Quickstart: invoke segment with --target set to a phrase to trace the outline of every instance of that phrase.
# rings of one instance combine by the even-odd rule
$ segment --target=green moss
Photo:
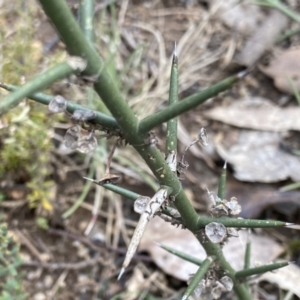
[[[51,121],[46,107],[37,103],[31,101],[27,101],[18,106],[0,119],[0,180],[8,180],[28,185],[31,191],[28,197],[31,208],[41,203],[44,208],[50,209],[50,204],[47,197],[51,195],[51,190],[50,186],[54,183],[48,180],[51,173],[50,161],[53,144],[51,140]],[[3,61],[0,81],[16,84],[22,84],[35,76],[45,68],[52,64],[61,53],[57,53],[49,57],[45,56],[42,51],[43,46],[41,42],[35,38],[35,23],[38,17],[38,7],[34,0],[27,0],[26,4],[21,1],[17,1],[13,4],[8,2],[2,6],[3,12],[1,22],[0,44],[2,42],[2,51]],[[6,94],[6,91],[0,89],[0,95]]]
[[[19,246],[13,242],[12,238],[8,237],[8,232],[6,224],[0,224],[0,300],[9,300],[7,299],[19,300],[26,299],[27,296],[23,290],[22,283],[22,277],[25,275],[18,270],[22,262],[19,256]]]

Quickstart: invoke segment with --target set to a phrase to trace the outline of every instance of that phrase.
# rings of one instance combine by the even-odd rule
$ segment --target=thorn
[[[250,238],[251,234],[251,230],[252,229],[248,228],[247,233],[247,238],[246,243],[250,243],[251,242]]]
[[[173,62],[171,63],[176,64],[178,64],[178,60],[177,49],[177,45],[176,41],[175,41],[173,53]]]
[[[122,267],[118,276],[117,280],[119,281],[124,273],[125,272],[125,268],[123,267]]]
[[[285,223],[285,226],[290,228],[293,229],[300,230],[300,225],[292,223]]]
[[[223,169],[227,169],[227,161],[225,161],[224,164]]]
[[[188,296],[186,295],[185,294],[182,298],[182,300],[186,300]]]
[[[85,179],[89,181],[95,182],[95,183],[97,182],[93,179],[85,177],[82,178]]]
[[[290,226],[295,225],[295,223],[285,223],[285,226]]]
[[[163,246],[162,244],[158,242],[154,242],[154,244],[160,247],[164,247]]]
[[[288,261],[288,265],[295,264],[297,263],[294,261],[290,261],[289,263]]]
[[[252,70],[250,69],[246,69],[242,71],[237,74],[237,76],[240,80],[241,79],[247,76]]]

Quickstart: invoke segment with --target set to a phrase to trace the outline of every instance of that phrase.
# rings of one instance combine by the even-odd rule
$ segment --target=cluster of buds
[[[76,149],[81,152],[84,153],[88,153],[96,149],[97,145],[97,140],[95,136],[94,135],[94,130],[90,131],[87,135],[82,135],[82,132],[80,126],[76,125],[68,129],[64,137],[64,141],[63,142],[66,147],[72,149]]]
[[[208,191],[208,194],[212,204],[210,211],[214,217],[220,217],[225,215],[228,216],[234,216],[238,215],[241,211],[241,207],[238,203],[237,198],[233,197],[228,201],[224,199],[222,200],[218,197],[213,195],[212,193]],[[224,243],[228,237],[238,237],[238,231],[234,228],[230,228],[226,227],[221,223],[216,222],[212,222],[205,226],[204,234],[206,238],[207,238],[213,243]]]
[[[97,140],[95,136],[95,129],[91,126],[88,130],[87,134],[84,134],[80,125],[90,121],[94,119],[96,116],[95,112],[90,110],[74,110],[73,114],[69,114],[67,111],[67,100],[62,97],[63,96],[58,95],[51,100],[48,106],[48,108],[51,112],[56,113],[64,112],[69,115],[72,121],[75,125],[68,129],[65,135],[63,143],[68,148],[73,150],[77,149],[79,151],[83,153],[88,153],[96,149],[97,145],[98,145]]]
[[[211,192],[208,191],[209,199],[211,200],[212,204],[211,208],[210,209],[211,214],[215,217],[220,217],[225,215],[228,216],[233,216],[238,215],[241,211],[241,206],[239,205],[236,197],[232,197],[229,202],[225,199],[221,200],[218,196],[214,196]]]
[[[228,276],[227,275],[220,277],[222,278],[217,278],[215,273],[211,268],[211,272],[207,272],[205,278],[200,281],[198,285],[195,289],[193,293],[193,299],[196,300],[200,299],[203,300],[208,300],[219,299],[222,293],[223,292],[227,291],[231,291],[233,287],[233,283],[232,279]],[[188,284],[190,283],[193,277],[193,275],[189,278]],[[213,273],[213,277],[212,275],[211,273]]]

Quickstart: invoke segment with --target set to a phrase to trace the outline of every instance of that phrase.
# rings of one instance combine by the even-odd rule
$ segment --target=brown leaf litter
[[[265,67],[261,65],[259,67],[262,72],[274,80],[274,84],[276,88],[283,92],[290,94],[294,94],[293,85],[294,84],[297,90],[300,91],[300,47],[297,48],[289,49],[282,52],[280,55],[273,59],[268,67]]]
[[[188,281],[190,274],[195,273],[198,268],[197,266],[178,257],[164,250],[153,242],[158,242],[165,245],[192,256],[196,257],[201,260],[205,259],[206,255],[205,251],[198,241],[190,231],[177,228],[156,217],[150,221],[142,239],[140,245],[139,250],[144,251],[148,251],[156,264],[166,273],[181,280]],[[253,235],[251,237],[252,248],[251,259],[252,262],[258,261],[262,263],[269,262],[276,259],[284,250],[282,246],[270,237],[262,235]],[[239,231],[239,238],[231,238],[229,243],[224,246],[224,253],[230,264],[237,270],[243,269],[245,246],[247,238],[247,231]]]

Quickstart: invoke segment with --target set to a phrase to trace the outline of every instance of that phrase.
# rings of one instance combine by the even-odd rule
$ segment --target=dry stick
[[[99,258],[98,256],[94,258],[89,260],[73,263],[66,263],[62,262],[52,263],[43,263],[34,261],[28,262],[24,262],[23,265],[28,266],[35,266],[43,268],[45,268],[53,270],[61,269],[72,270],[77,270],[85,268],[91,266],[95,265],[99,262]]]
[[[112,148],[107,160],[107,164],[105,172],[106,174],[110,174],[110,167],[114,152],[115,152],[117,145],[120,140],[121,139],[117,139],[113,146],[113,148]]]
[[[106,244],[91,240],[87,238],[77,234],[61,230],[50,228],[48,231],[49,233],[60,236],[79,241],[84,244],[96,251],[99,251],[99,247],[109,251],[113,252],[117,254],[122,254],[122,255],[126,253],[126,250],[111,247],[106,245]],[[147,261],[152,261],[152,259],[148,256],[135,254],[134,258],[132,259]]]
[[[120,140],[120,138],[118,138],[114,144],[107,159],[107,163],[104,176],[99,180],[95,180],[91,178],[86,177],[82,177],[85,179],[94,183],[101,185],[106,183],[110,183],[110,182],[114,183],[114,181],[116,181],[121,177],[113,173],[112,175],[110,172],[110,166],[112,161],[113,155],[116,149],[117,145]]]
[[[30,251],[40,262],[44,262],[44,261],[48,260],[49,256],[46,254],[41,254],[38,250],[25,235],[24,233],[17,229],[15,229],[15,231],[19,237],[21,241],[21,243],[27,247]]]
[[[62,284],[65,280],[69,272],[70,271],[67,270],[63,271],[53,286],[53,287],[50,292],[49,294],[49,298],[52,299],[53,299],[53,298],[58,290],[62,285]]]
[[[137,226],[135,230],[127,251],[121,270],[118,277],[119,281],[128,266],[133,256],[134,255],[139,244],[146,227],[150,219],[154,217],[155,213],[159,210],[162,204],[166,201],[168,194],[168,190],[163,188],[160,188],[147,204],[145,211],[141,215],[140,219]]]
[[[96,190],[94,198],[94,203],[92,211],[92,217],[84,233],[86,235],[88,235],[91,231],[95,224],[97,220],[98,214],[99,209],[102,203],[102,190],[100,186],[96,185]],[[98,179],[99,168],[96,168],[96,175]]]

